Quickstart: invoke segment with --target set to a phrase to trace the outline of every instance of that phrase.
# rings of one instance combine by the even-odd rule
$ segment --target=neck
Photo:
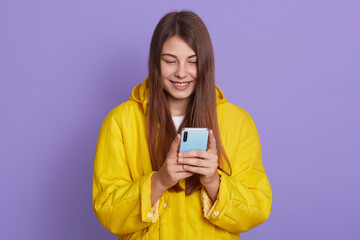
[[[179,99],[169,98],[170,112],[172,116],[182,116],[186,114],[186,110],[189,102],[189,98],[183,99]]]

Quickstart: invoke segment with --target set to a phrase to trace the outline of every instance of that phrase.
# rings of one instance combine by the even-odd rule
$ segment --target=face
[[[167,39],[164,43],[161,54],[161,72],[163,84],[165,90],[169,95],[170,101],[187,101],[195,89],[197,73],[197,57],[195,51],[183,40],[179,36],[174,36]]]

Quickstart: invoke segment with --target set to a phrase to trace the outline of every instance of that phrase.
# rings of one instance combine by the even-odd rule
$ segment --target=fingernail
[[[179,157],[183,156],[183,153],[180,152],[178,155]]]
[[[181,163],[184,161],[182,160],[184,159],[180,158],[177,160]]]

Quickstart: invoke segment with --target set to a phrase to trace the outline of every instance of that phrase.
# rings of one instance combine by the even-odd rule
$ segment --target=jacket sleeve
[[[232,233],[245,232],[264,222],[270,215],[272,199],[272,194],[269,182],[262,164],[262,157],[259,137],[254,123],[251,117],[244,109],[245,114],[243,120],[239,129],[238,136],[232,135],[233,140],[231,150],[236,151],[227,155],[235,159],[229,159],[232,165],[233,175],[229,176],[218,169],[217,171],[220,176],[220,185],[217,200],[213,204],[203,187],[201,195],[204,215],[211,223]]]
[[[150,226],[153,222],[157,222],[158,215],[162,213],[158,211],[159,202],[165,201],[164,194],[152,208],[151,205],[151,178],[155,171],[148,173],[138,179],[132,179],[131,173],[127,163],[119,120],[110,112],[103,121],[100,131],[98,139],[95,157],[93,177],[93,209],[99,221],[112,233],[120,235],[131,233]]]

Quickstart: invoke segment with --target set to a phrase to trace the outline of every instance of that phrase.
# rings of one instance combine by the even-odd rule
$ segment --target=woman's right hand
[[[178,161],[178,149],[180,142],[181,137],[179,133],[173,141],[170,147],[163,165],[162,166],[160,170],[156,173],[153,175],[157,175],[155,178],[159,183],[165,190],[175,185],[179,180],[192,176],[195,173],[189,172],[183,169],[183,164],[179,164]]]

